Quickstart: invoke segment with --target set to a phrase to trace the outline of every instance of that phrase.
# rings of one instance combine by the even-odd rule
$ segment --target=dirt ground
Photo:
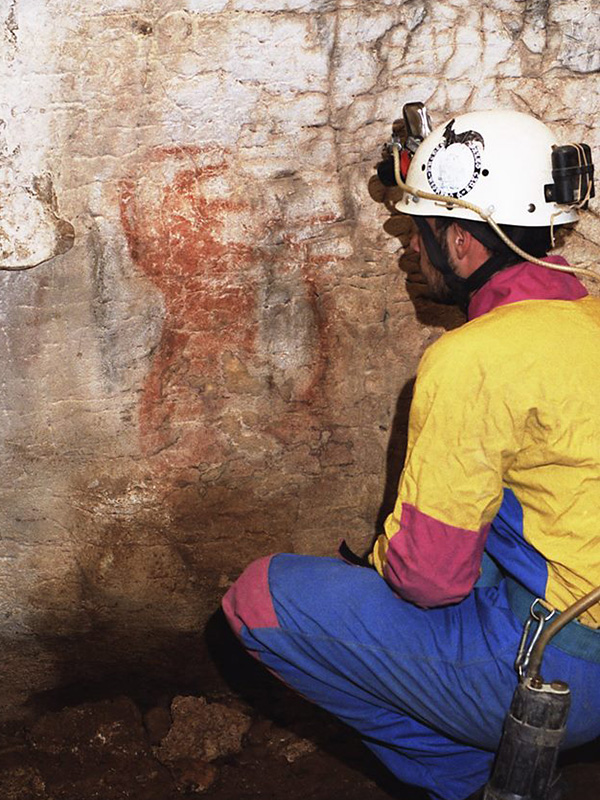
[[[337,800],[426,800],[423,792],[398,784],[361,744],[354,733],[289,691],[231,643],[219,642],[212,654],[222,680],[206,692],[186,686],[184,694],[159,693],[156,686],[126,685],[127,695],[113,684],[74,687],[45,700],[46,704],[27,725],[0,733],[0,800],[181,800],[186,797],[201,797],[213,800]],[[563,773],[570,779],[567,800],[596,800],[600,795],[600,741],[563,757]]]
[[[266,718],[248,708],[245,703],[233,695],[210,698],[208,708],[229,709],[248,722],[237,753],[225,751],[209,761],[200,738],[196,756],[190,757],[183,742],[181,758],[164,759],[159,742],[167,737],[172,717],[166,704],[142,711],[131,698],[122,696],[66,708],[43,715],[30,726],[0,738],[0,797],[5,800],[181,800],[185,797],[205,797],[214,800],[243,800],[251,797],[266,800],[331,800],[339,797],[348,800],[387,800],[391,797],[422,800],[425,795],[410,789],[392,795],[392,782],[352,734],[321,713],[294,701],[281,709],[277,719]],[[208,736],[219,738],[213,729]]]

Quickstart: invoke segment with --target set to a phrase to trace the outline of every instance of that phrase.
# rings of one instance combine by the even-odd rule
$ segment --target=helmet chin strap
[[[471,294],[478,290],[497,272],[522,260],[517,254],[504,247],[500,252],[492,252],[489,258],[467,278],[462,278],[454,272],[427,218],[414,216],[413,219],[419,231],[428,256],[432,265],[443,277],[453,302],[466,312]],[[474,231],[469,231],[489,249],[495,244],[492,229],[486,237],[487,232],[484,228],[484,236],[480,234],[476,236]],[[461,225],[467,230],[471,229],[467,221],[461,220]]]
[[[505,268],[519,263],[522,259],[518,257],[508,256],[504,253],[493,253],[484,263],[473,272],[469,276],[465,281],[465,288],[470,296],[488,282],[491,277]]]
[[[518,257],[510,257],[503,253],[494,253],[476,270],[465,280],[465,288],[470,295],[480,288],[496,273],[507,267],[520,262],[522,260]]]
[[[465,286],[469,295],[481,288],[496,272],[525,260],[522,256],[510,248],[500,239],[492,228],[488,227],[477,226],[468,220],[460,220],[459,225],[481,243],[490,253],[490,257],[465,280]],[[516,244],[520,244],[518,238]]]

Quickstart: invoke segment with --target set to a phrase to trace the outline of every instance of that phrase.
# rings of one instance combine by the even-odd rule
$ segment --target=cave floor
[[[0,799],[9,800],[180,800],[184,797],[204,797],[213,800],[244,800],[251,797],[266,800],[385,800],[424,800],[426,795],[415,789],[396,784],[347,728],[283,689],[271,693],[269,714],[257,709],[231,692],[207,698],[209,709],[231,709],[243,723],[238,748],[226,742],[219,727],[204,731],[205,744],[211,751],[210,759],[185,756],[187,744],[180,738],[175,744],[181,748],[181,757],[161,762],[158,746],[172,723],[169,699],[145,708],[128,696],[105,698],[43,713],[27,727],[0,735]],[[596,744],[569,756],[564,770],[571,783],[567,800],[598,800],[600,785],[600,753]]]
[[[186,668],[170,686],[163,677],[176,674],[174,667],[150,678],[150,662],[132,673],[96,671],[102,682],[79,681],[33,699],[28,724],[0,728],[0,800],[180,800],[194,797],[220,800],[427,800],[423,791],[399,784],[359,741],[355,733],[281,684],[243,650],[218,614],[205,631],[206,651],[188,645],[175,659]],[[600,739],[585,748],[564,754],[561,765],[569,786],[565,800],[597,800],[600,796]]]

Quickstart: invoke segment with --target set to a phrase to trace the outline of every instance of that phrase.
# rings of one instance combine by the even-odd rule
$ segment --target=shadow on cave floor
[[[0,799],[5,800],[170,800],[200,796],[217,800],[335,800],[425,800],[423,792],[398,784],[344,725],[288,690],[242,650],[220,613],[216,612],[207,625],[204,640],[189,641],[176,657],[203,662],[200,667],[183,669],[185,680],[176,685],[172,680],[161,683],[155,667],[148,666],[146,683],[142,670],[128,676],[122,673],[103,683],[77,685],[38,699],[34,718],[24,727],[0,732]],[[565,800],[596,800],[600,783],[600,755],[597,743],[570,753],[563,760],[573,789]]]

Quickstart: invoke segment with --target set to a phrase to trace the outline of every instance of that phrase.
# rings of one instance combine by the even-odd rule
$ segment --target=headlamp
[[[590,147],[585,143],[555,146],[552,151],[552,176],[555,183],[544,186],[544,195],[547,202],[555,202],[561,204],[575,205],[580,208],[586,209],[588,205],[588,199],[595,197],[594,184],[594,169]]]

